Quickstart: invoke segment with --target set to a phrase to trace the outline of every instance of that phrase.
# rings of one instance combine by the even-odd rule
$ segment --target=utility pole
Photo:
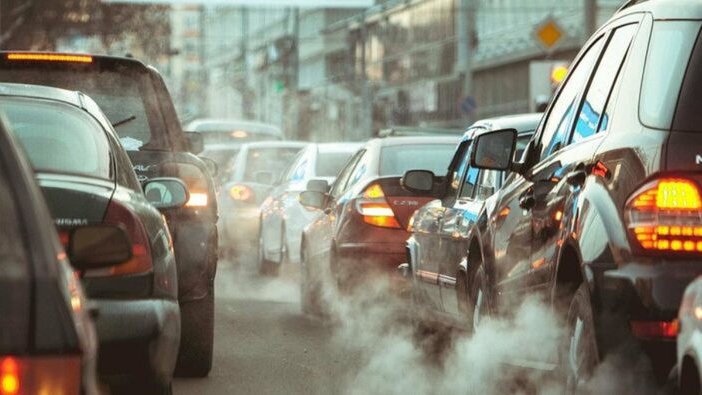
[[[597,28],[597,15],[598,7],[597,0],[584,0],[584,27],[585,39],[589,38],[593,34],[594,34]]]
[[[460,99],[463,100],[470,96],[474,96],[473,89],[472,61],[476,43],[477,36],[476,15],[477,0],[458,0],[458,11],[456,15],[457,39],[457,51],[456,70],[461,77],[462,83]]]
[[[373,100],[370,82],[368,79],[367,70],[367,45],[366,47],[368,33],[366,16],[364,12],[363,16],[360,35],[362,48],[361,53],[361,62],[362,104],[361,102],[362,109],[361,111],[362,117],[360,125],[360,139],[363,140],[370,138],[373,134]]]

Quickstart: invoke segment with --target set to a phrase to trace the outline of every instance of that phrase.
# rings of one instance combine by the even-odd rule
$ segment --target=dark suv
[[[217,262],[217,209],[212,177],[205,163],[190,152],[201,150],[202,140],[192,145],[182,130],[164,81],[155,69],[131,58],[53,53],[17,52],[1,52],[0,57],[0,81],[53,86],[70,90],[82,91],[94,99],[112,123],[120,138],[121,143],[128,153],[138,177],[143,182],[154,177],[178,177],[186,183],[191,197],[184,207],[165,213],[173,239],[178,272],[178,296],[181,312],[181,343],[176,373],[189,376],[205,376],[210,372],[212,361],[214,306],[214,280]]]
[[[550,105],[520,163],[513,163],[511,154],[517,139],[517,130],[498,130],[477,137],[471,161],[473,167],[516,171],[501,189],[492,215],[478,220],[470,246],[468,261],[477,302],[476,311],[495,314],[512,311],[529,294],[543,295],[566,320],[567,330],[558,360],[570,392],[586,381],[598,362],[613,354],[635,359],[640,349],[646,351],[659,378],[666,377],[675,361],[676,315],[686,285],[702,272],[702,112],[698,108],[702,98],[702,40],[698,39],[702,25],[702,2],[684,0],[629,2],[590,39],[574,61],[568,77]]]

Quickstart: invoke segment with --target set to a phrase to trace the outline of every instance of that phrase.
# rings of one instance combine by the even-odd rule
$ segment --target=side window
[[[347,184],[344,188],[344,191],[348,189],[352,186],[356,184],[360,180],[361,180],[368,170],[370,165],[371,159],[370,154],[366,150],[363,155],[360,159],[351,176]]]
[[[602,48],[603,42],[601,36],[587,51],[580,59],[578,63],[570,73],[556,100],[552,106],[542,132],[541,141],[541,160],[546,158],[563,147],[566,143],[577,111],[580,94],[583,90],[593,67],[598,58]]]
[[[609,118],[604,112],[605,107],[627,53],[635,32],[637,25],[633,24],[617,28],[613,34],[598,66],[584,100],[575,126],[572,142],[578,142],[602,130],[606,130]]]
[[[297,159],[293,163],[290,168],[288,173],[285,178],[288,181],[299,181],[304,180],[310,155],[308,155],[308,151],[303,151]]]
[[[475,190],[478,178],[479,173],[479,169],[470,167],[468,170],[464,179],[463,186],[461,190],[459,198],[465,199],[472,198]]]
[[[470,159],[469,155],[470,151],[468,149],[470,145],[470,141],[466,141],[461,143],[457,150],[456,157],[453,162],[457,162],[457,164],[452,163],[453,170],[449,176],[451,177],[448,184],[449,188],[445,196],[455,197],[460,189],[462,177],[468,164]]]
[[[494,194],[498,189],[500,187],[501,173],[500,171],[492,170],[483,170],[480,175],[476,195],[476,200],[484,200],[488,198]]]
[[[19,219],[18,214],[18,208],[12,192],[15,189],[9,184],[4,167],[0,163],[0,226],[3,230],[0,234],[0,279],[10,277],[14,277],[26,275],[27,266],[21,263],[26,262],[25,252],[23,248],[24,244],[21,237],[24,233],[20,227],[22,223]]]
[[[332,197],[337,198],[345,191],[345,187],[356,165],[362,156],[365,152],[365,150],[361,150],[353,156],[342,170],[333,185],[330,193]]]

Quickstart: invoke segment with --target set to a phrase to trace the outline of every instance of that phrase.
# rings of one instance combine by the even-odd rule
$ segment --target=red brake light
[[[646,184],[634,193],[627,203],[625,211],[628,229],[643,250],[654,251],[695,252],[702,252],[702,227],[699,222],[702,217],[702,201],[698,187],[693,181],[680,178],[664,178]]]
[[[0,363],[0,394],[5,395],[18,394],[20,389],[20,383],[19,368],[17,360],[13,357],[5,357]]]
[[[632,321],[630,322],[632,332],[636,337],[644,339],[659,338],[674,338],[678,335],[679,329],[679,320],[674,320],[672,321]]]
[[[106,273],[99,270],[90,273],[90,275],[96,276],[103,275],[121,275],[134,274],[148,272],[152,270],[152,262],[149,239],[144,226],[138,216],[122,204],[112,200],[108,206],[107,212],[104,219],[104,223],[108,224],[124,226],[130,236],[132,243],[132,258],[127,262],[110,267]]]
[[[58,62],[89,63],[93,63],[93,58],[89,55],[65,54],[33,53],[28,53],[21,52],[17,53],[10,53],[6,55],[6,60],[17,61],[35,61]]]
[[[189,200],[185,204],[186,207],[204,207],[208,205],[208,194],[205,192],[201,192],[191,191]]]
[[[394,212],[386,200],[382,187],[378,184],[373,184],[365,189],[360,200],[357,203],[357,210],[363,217],[364,222],[375,226],[389,228],[401,228],[395,216]]]

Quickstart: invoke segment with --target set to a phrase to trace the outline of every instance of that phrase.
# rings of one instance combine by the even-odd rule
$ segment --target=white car
[[[702,275],[694,281],[686,288],[678,315],[679,321],[679,331],[677,339],[677,358],[678,382],[681,394],[702,394],[702,389],[701,384],[702,370]]]
[[[259,267],[262,272],[270,274],[276,274],[282,262],[289,262],[295,264],[300,263],[300,248],[302,231],[319,213],[319,211],[306,208],[301,205],[298,200],[299,193],[306,190],[309,180],[324,180],[330,186],[338,173],[350,158],[362,145],[357,143],[323,143],[319,144],[311,144],[299,154],[278,185],[274,187],[270,194],[260,207],[261,215],[261,227],[259,235]]]

